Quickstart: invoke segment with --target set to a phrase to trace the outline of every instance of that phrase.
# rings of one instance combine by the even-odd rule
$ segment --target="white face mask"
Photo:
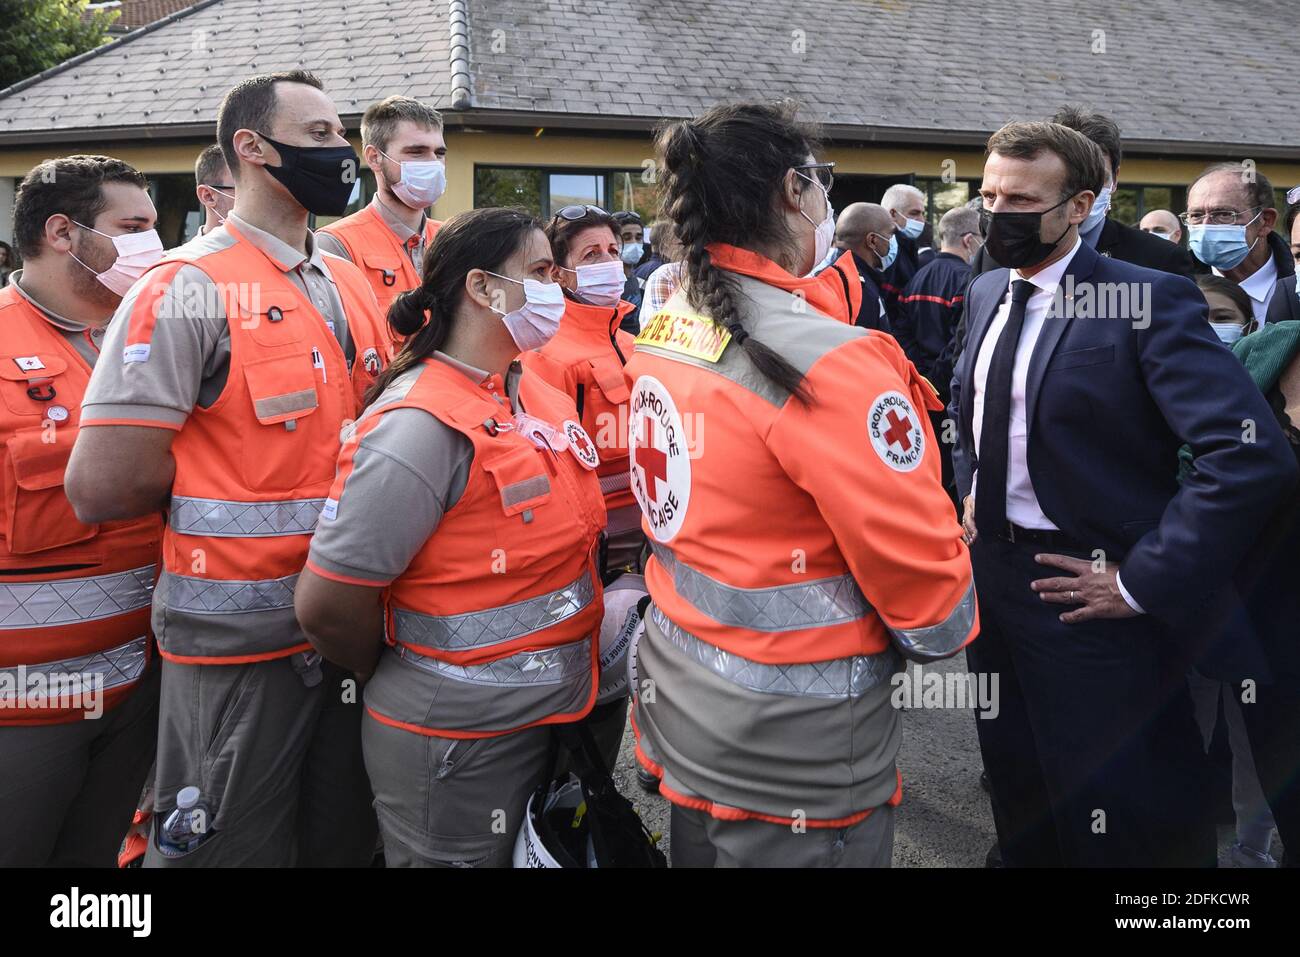
[[[618,302],[626,283],[622,261],[616,260],[582,265],[573,270],[577,275],[576,293],[586,303],[602,306],[612,306]]]
[[[390,184],[392,191],[399,200],[412,209],[424,209],[436,202],[445,193],[446,183],[445,165],[441,160],[423,161],[397,161],[380,149],[381,155],[393,162],[399,162],[401,173],[400,182]]]
[[[508,313],[489,307],[494,312],[500,315],[518,348],[523,351],[539,348],[547,343],[555,334],[565,310],[565,300],[562,288],[556,283],[543,283],[530,279],[521,281],[485,270],[488,274],[507,281],[523,285],[526,299],[523,306]]]
[[[833,207],[825,187],[818,181],[801,173],[796,174],[818,186],[825,193],[826,215],[821,223],[814,223],[800,207],[800,213],[809,223],[814,225],[815,231],[814,270],[827,256],[834,242],[835,230],[835,224]]]
[[[73,221],[75,225],[110,239],[113,243],[117,252],[117,258],[107,271],[96,273],[96,278],[106,287],[119,296],[124,296],[134,283],[151,267],[164,257],[165,250],[155,229],[112,236]],[[73,259],[85,268],[93,272],[87,265],[69,251]]]

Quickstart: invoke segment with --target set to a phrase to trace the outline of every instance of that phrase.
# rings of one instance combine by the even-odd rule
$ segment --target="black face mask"
[[[319,215],[341,215],[345,210],[354,188],[359,168],[359,158],[350,146],[332,147],[299,147],[281,143],[259,133],[261,137],[277,149],[281,159],[281,166],[266,165],[265,170],[285,187],[299,204],[309,212]]]
[[[1052,243],[1043,242],[1041,238],[1042,217],[1067,202],[1072,196],[1067,197],[1047,210],[1036,212],[993,212],[983,208],[979,210],[982,230],[985,236],[985,248],[996,263],[1003,267],[1014,269],[1036,265],[1048,257],[1070,228],[1068,222],[1064,232]]]

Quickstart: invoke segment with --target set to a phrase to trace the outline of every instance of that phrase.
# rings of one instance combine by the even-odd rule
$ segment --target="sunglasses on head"
[[[1296,186],[1287,191],[1285,198],[1288,204],[1294,204],[1300,201],[1300,186]]]
[[[586,218],[588,215],[609,216],[607,212],[598,206],[587,204],[572,204],[560,208],[554,215],[554,219],[561,219],[572,222]]]

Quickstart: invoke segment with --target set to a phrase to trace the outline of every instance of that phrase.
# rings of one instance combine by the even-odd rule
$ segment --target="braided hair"
[[[441,348],[450,334],[457,310],[464,296],[466,275],[473,269],[499,271],[503,264],[520,249],[534,231],[543,229],[541,223],[526,210],[516,207],[494,207],[477,209],[457,215],[444,223],[427,249],[422,264],[420,285],[397,296],[390,306],[386,319],[394,332],[407,339],[405,345],[367,393],[366,404],[372,403],[392,381]]]
[[[742,248],[794,247],[796,238],[775,211],[787,171],[806,162],[816,145],[808,132],[795,122],[792,105],[733,104],[712,108],[694,120],[671,123],[661,128],[655,141],[663,177],[663,209],[681,246],[686,298],[693,307],[707,312],[715,324],[726,329],[760,374],[804,403],[810,398],[802,374],[781,355],[757,340],[743,326],[738,307],[740,288],[735,276],[713,264],[707,245],[722,242]]]

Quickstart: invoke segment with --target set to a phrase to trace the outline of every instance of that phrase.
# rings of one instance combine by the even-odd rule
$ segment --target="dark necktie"
[[[1026,314],[1026,304],[1036,287],[1027,280],[1017,280],[1011,284],[1011,304],[1006,322],[996,344],[990,364],[985,387],[980,445],[978,451],[978,473],[975,508],[975,524],[982,537],[1002,534],[1007,523],[1006,506],[1010,413],[1014,361]]]

